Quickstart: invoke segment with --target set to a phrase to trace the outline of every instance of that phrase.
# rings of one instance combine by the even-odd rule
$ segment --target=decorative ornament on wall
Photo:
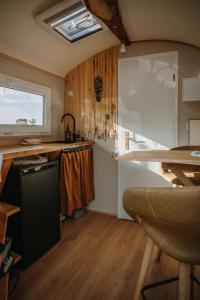
[[[99,75],[95,77],[94,82],[94,89],[96,97],[96,101],[99,102],[100,102],[102,97],[103,83],[102,79]]]

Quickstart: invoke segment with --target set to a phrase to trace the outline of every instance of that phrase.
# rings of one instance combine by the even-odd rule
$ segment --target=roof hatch
[[[58,38],[68,42],[73,43],[83,38],[103,30],[105,27],[101,22],[88,11],[85,5],[84,1],[73,1],[66,0],[61,2],[47,10],[39,14],[36,18],[40,25],[41,25],[47,30],[51,33]]]

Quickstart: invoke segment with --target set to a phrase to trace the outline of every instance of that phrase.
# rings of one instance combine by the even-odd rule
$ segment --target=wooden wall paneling
[[[117,137],[117,133],[118,119],[118,50],[119,52],[118,47],[115,47],[114,52],[113,63],[112,70],[115,75],[113,79],[112,92],[112,97],[113,101],[112,105],[113,117],[114,130],[116,135],[114,136]]]
[[[91,83],[91,87],[90,96],[89,94],[90,99],[92,106],[91,104],[91,109],[90,113],[92,114],[92,124],[93,124],[92,128],[91,137],[94,138],[95,138],[96,126],[96,113],[95,106],[96,102],[94,90],[94,79],[96,75],[95,74],[95,58],[93,57],[91,57],[91,79],[90,77]]]
[[[115,49],[109,49],[108,54],[106,58],[106,77],[109,78],[105,81],[107,82],[106,88],[108,100],[107,103],[107,110],[106,114],[108,114],[109,120],[107,118],[106,123],[106,129],[107,137],[111,136],[110,135],[110,131],[112,130],[113,124],[112,106],[113,98],[113,93],[112,93],[114,81],[113,71],[112,67],[113,63],[113,50]],[[112,84],[109,83],[113,82],[112,83]]]
[[[82,66],[82,63],[79,67],[79,109],[77,118],[79,118],[79,130],[82,130],[82,122],[83,124],[82,120],[83,114],[84,113],[82,109],[83,105],[83,104],[85,101],[85,90],[87,89],[84,89],[85,84],[84,83],[84,76],[85,78],[84,73],[85,69],[84,64]]]
[[[104,120],[105,124],[104,133],[104,139],[107,140],[109,131],[110,122],[111,120],[109,119],[108,121],[108,114],[110,117],[110,93],[109,84],[108,80],[105,80],[105,85],[104,90],[108,92],[106,93],[105,97],[104,110]],[[107,55],[105,55],[105,65],[104,72],[105,70],[104,78],[109,78],[110,74],[110,60],[109,60]]]
[[[94,137],[96,138],[100,138],[100,134],[99,130],[100,130],[99,126],[100,116],[100,101],[99,104],[96,100],[96,99],[94,91],[94,84],[93,87],[93,95],[92,93],[94,105],[94,126],[95,124]],[[93,81],[99,73],[98,55],[97,55],[93,57]]]
[[[82,120],[82,134],[85,134],[87,138],[92,138],[92,134],[94,131],[94,116],[93,101],[92,96],[93,90],[93,76],[92,69],[93,71],[92,63],[92,59],[88,59],[84,64],[84,79],[83,77],[84,83],[83,89],[84,91],[84,101],[82,101],[83,105],[82,107],[83,111]]]
[[[104,78],[103,98],[102,109],[102,119],[103,127],[102,138],[105,140],[107,140],[107,136],[108,130],[107,126],[108,122],[106,119],[106,115],[109,114],[109,91],[108,82],[107,78],[109,78],[108,76],[109,66],[107,62],[108,62],[107,52],[104,52],[103,55],[103,64],[102,64],[99,62],[102,67],[102,78]]]
[[[79,105],[78,118],[79,118],[78,122],[77,126],[78,125],[77,129],[82,131],[82,124],[83,110],[84,106],[83,108],[84,100],[84,90],[85,92],[84,85],[84,73],[85,67],[84,69],[84,64],[80,64],[78,68],[79,68],[78,72],[79,80],[79,100],[78,98]]]
[[[104,130],[104,123],[102,114],[103,112],[103,106],[105,95],[105,88],[103,88],[102,94],[102,98],[100,102],[95,101],[96,105],[95,106],[97,118],[97,125],[98,131],[97,137],[98,139],[102,139],[103,134]],[[96,68],[96,76],[98,76],[98,75],[104,79],[102,75],[102,66],[105,65],[104,61],[104,57],[103,53],[101,53],[96,56],[96,63],[97,61]],[[103,80],[103,84],[105,84],[105,80]]]
[[[81,65],[80,66],[80,75],[79,73],[80,79],[80,98],[81,110],[80,112],[81,120],[80,128],[81,134],[85,134],[88,138],[88,136],[90,129],[90,117],[93,117],[91,116],[90,115],[91,109],[90,105],[91,101],[90,96],[90,89],[91,73],[91,69],[90,60],[88,60]]]
[[[67,79],[66,84],[65,101],[65,112],[72,112],[72,110],[74,115],[73,102],[74,100],[76,95],[75,95],[72,97],[68,95],[69,90],[70,91],[74,91],[74,84],[73,80],[74,76],[74,72],[70,72]],[[65,119],[65,125],[66,125],[68,120]]]
[[[69,91],[73,91],[75,95],[71,96],[67,95],[67,103],[66,108],[67,106],[66,112],[70,112],[74,115],[76,122],[76,129],[79,129],[80,127],[80,110],[81,112],[80,105],[80,95],[79,97],[80,91],[80,80],[79,71],[80,67],[76,68],[71,72],[70,73],[67,79],[67,92]],[[65,125],[68,123],[72,132],[73,125],[72,127],[72,121],[70,118],[66,118],[65,121]]]
[[[77,127],[80,130],[81,134],[89,138],[107,139],[110,132],[114,132],[116,130],[117,118],[117,71],[118,51],[118,47],[113,47],[103,51],[87,60],[70,72],[66,77],[66,89],[65,112],[71,113],[75,116]],[[96,101],[94,86],[94,80],[97,75],[102,76],[103,86],[102,98],[100,102]],[[67,92],[72,90],[74,93],[73,97],[69,97]]]
[[[94,105],[96,101],[94,95],[95,95],[94,90],[94,76],[93,61],[91,57],[90,62],[90,81],[89,85],[90,87],[88,95],[88,100],[90,103],[90,108],[91,124],[91,130],[90,135],[92,139],[94,137],[95,127],[95,116]]]
[[[76,126],[78,130],[80,128],[81,120],[81,107],[80,90],[80,80],[81,80],[80,76],[80,72],[81,66],[80,66],[76,69],[75,70],[75,75],[73,79],[74,81],[74,88],[76,99],[75,111],[75,117],[77,126]]]

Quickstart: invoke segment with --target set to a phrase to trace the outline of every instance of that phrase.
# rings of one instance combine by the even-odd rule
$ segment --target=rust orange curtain
[[[81,163],[81,188],[82,200],[83,204],[87,204],[94,199],[94,184],[93,180],[94,176],[93,171],[93,150],[91,149],[86,149],[88,150],[80,151]]]
[[[61,203],[61,210],[63,215],[71,216],[74,209],[80,209],[82,206],[87,204],[94,199],[94,194],[93,171],[93,153],[91,148],[87,150],[72,152],[67,152],[62,154],[61,159],[61,176],[60,181]]]

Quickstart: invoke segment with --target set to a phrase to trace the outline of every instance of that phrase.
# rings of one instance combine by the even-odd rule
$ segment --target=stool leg
[[[178,299],[181,300],[190,300],[190,296],[191,278],[191,265],[189,264],[183,263],[181,262],[179,266],[179,280]]]
[[[190,281],[191,279],[190,292],[190,300],[192,300],[194,296],[194,281],[191,277]],[[195,274],[195,266],[193,265],[191,265],[191,276],[193,276],[194,278]]]
[[[136,286],[134,297],[134,300],[139,300],[140,298],[141,292],[142,286],[143,288],[144,283],[148,268],[151,258],[154,245],[154,244],[150,238],[148,236],[147,241],[144,254],[143,259],[140,270],[137,283]]]
[[[155,258],[157,262],[160,262],[162,252],[158,246],[156,244],[154,248],[155,248]]]

